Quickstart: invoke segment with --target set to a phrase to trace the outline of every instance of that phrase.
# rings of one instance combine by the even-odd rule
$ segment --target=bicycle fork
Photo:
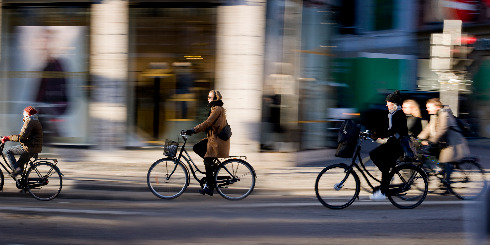
[[[351,171],[352,171],[352,168],[351,168],[344,170],[344,173],[346,173],[343,179],[338,183],[334,184],[334,188],[336,191],[340,191],[343,187],[345,182],[349,176]]]

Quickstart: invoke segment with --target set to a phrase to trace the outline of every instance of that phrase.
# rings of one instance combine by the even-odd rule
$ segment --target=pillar
[[[128,73],[128,0],[102,0],[97,3],[92,5],[91,12],[91,42],[90,65],[90,72],[92,76],[92,96],[90,104],[91,130],[92,139],[98,149],[109,149],[124,146],[126,131],[127,113],[126,100]]]
[[[265,12],[266,8],[266,1],[248,1],[244,4],[235,3],[218,7],[217,16],[217,38],[216,89],[221,91],[223,98],[224,106],[227,111],[227,118],[233,132],[231,148],[231,154],[243,154],[260,151],[260,131],[263,79],[265,26],[266,18]]]

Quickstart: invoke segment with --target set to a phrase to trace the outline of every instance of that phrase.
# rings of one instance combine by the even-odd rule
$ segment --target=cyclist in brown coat
[[[42,151],[43,137],[43,132],[42,127],[37,114],[37,110],[33,106],[29,106],[24,109],[23,114],[23,121],[24,123],[19,135],[15,135],[5,136],[1,139],[3,144],[8,141],[20,142],[20,145],[14,146],[4,149],[4,155],[6,155],[6,158],[12,167],[13,171],[11,175],[14,177],[21,173],[24,165],[35,153],[39,153]],[[14,155],[20,155],[20,156],[17,162]]]
[[[215,90],[211,90],[208,95],[208,105],[210,108],[209,116],[205,121],[191,129],[186,131],[186,135],[190,135],[201,132],[206,132],[207,137],[196,144],[193,148],[198,155],[204,158],[204,162],[206,173],[206,184],[203,189],[199,191],[202,195],[207,194],[212,196],[215,185],[214,181],[215,161],[216,158],[225,158],[229,157],[230,145],[230,140],[224,141],[217,136],[220,131],[227,125],[226,111],[223,107],[222,97],[219,91]]]

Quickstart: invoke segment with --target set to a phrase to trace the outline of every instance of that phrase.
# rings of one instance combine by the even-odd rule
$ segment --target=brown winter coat
[[[467,142],[463,135],[455,130],[453,130],[458,128],[455,118],[452,115],[449,109],[443,108],[438,111],[435,115],[431,115],[430,121],[429,123],[418,136],[419,139],[428,139],[431,143],[446,142],[448,146],[441,150],[439,158],[439,162],[443,163],[452,162],[458,161],[465,157],[469,155],[469,150]],[[435,133],[431,134],[431,127]]]
[[[36,114],[25,119],[23,126],[19,135],[13,135],[9,136],[11,141],[20,142],[24,149],[29,153],[39,153],[42,151],[43,137],[43,132],[41,124]]]
[[[221,129],[225,127],[227,123],[226,117],[226,113],[224,108],[220,106],[213,106],[210,113],[209,117],[203,122],[195,127],[193,128],[196,133],[207,131],[207,137],[208,141],[207,145],[207,149],[205,157],[221,158],[225,158],[229,157],[230,145],[230,140],[226,141],[221,140],[217,135],[221,130]]]

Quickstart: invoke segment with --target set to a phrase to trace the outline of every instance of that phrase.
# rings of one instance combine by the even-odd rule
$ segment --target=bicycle
[[[48,201],[57,197],[61,191],[62,187],[62,177],[63,175],[57,166],[58,161],[57,159],[43,158],[39,158],[39,154],[34,154],[24,166],[23,170],[19,178],[12,177],[16,183],[16,187],[23,192],[29,192],[35,199],[43,201]],[[0,164],[5,172],[10,176],[13,170],[7,161],[3,152],[6,143],[0,143],[0,153],[3,159]],[[1,168],[0,170],[0,190],[3,190],[4,182],[4,175]]]
[[[319,173],[315,182],[315,191],[317,199],[327,208],[336,209],[342,209],[349,206],[357,199],[359,199],[360,185],[360,179],[356,171],[360,172],[366,181],[370,188],[374,191],[375,187],[371,183],[369,178],[380,183],[380,180],[374,177],[367,171],[360,154],[362,142],[368,139],[372,141],[369,131],[360,131],[357,143],[352,160],[350,165],[343,163],[334,164],[326,167]],[[395,206],[401,209],[412,209],[418,206],[425,200],[428,190],[428,179],[424,170],[418,166],[410,162],[404,162],[398,159],[397,163],[390,173],[390,183],[386,194],[390,202]],[[355,161],[359,159],[359,164]]]
[[[451,193],[461,200],[472,200],[481,196],[485,191],[487,183],[486,184],[485,172],[479,164],[479,159],[475,157],[466,157],[457,162],[442,164],[438,163],[437,158],[418,145],[418,153],[420,161],[420,164],[426,173],[429,179],[429,184],[433,185],[429,193],[434,193],[438,190],[443,190],[442,195],[449,193]]]
[[[178,197],[186,190],[190,183],[190,177],[189,170],[196,181],[203,187],[206,182],[205,177],[201,178],[197,177],[196,173],[205,174],[205,172],[201,171],[191,158],[185,147],[188,137],[185,133],[185,131],[181,131],[180,135],[184,141],[177,156],[177,151],[179,147],[179,142],[166,140],[164,147],[164,154],[166,157],[158,160],[152,164],[147,173],[147,183],[149,188],[154,195],[163,199],[173,199]],[[255,186],[256,176],[255,171],[251,165],[245,161],[246,156],[232,156],[223,161],[216,159],[217,167],[214,174],[216,184],[215,188],[222,197],[229,200],[240,200],[246,198],[253,190]],[[182,159],[188,164],[186,165],[180,160]]]

